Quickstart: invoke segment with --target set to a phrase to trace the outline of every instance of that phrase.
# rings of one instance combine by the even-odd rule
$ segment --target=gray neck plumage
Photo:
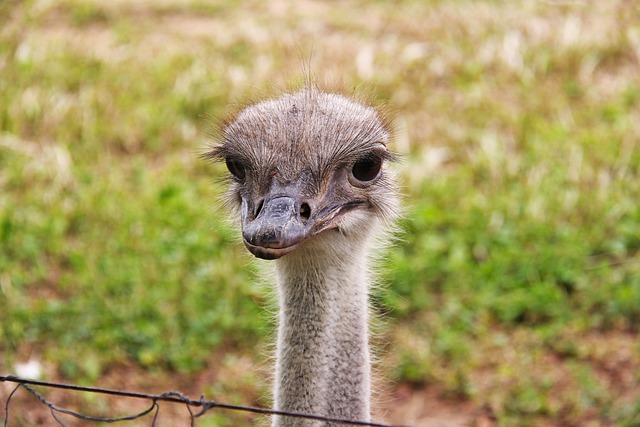
[[[366,255],[363,241],[360,245],[348,244],[338,238],[334,245],[317,245],[302,251],[298,250],[278,261],[277,268],[280,311],[278,331],[275,400],[276,410],[315,414],[329,417],[365,421],[370,420],[370,359],[368,343],[368,278],[366,274]],[[317,427],[330,425],[316,421],[308,421],[287,417],[274,417],[273,425],[279,427],[292,426]]]

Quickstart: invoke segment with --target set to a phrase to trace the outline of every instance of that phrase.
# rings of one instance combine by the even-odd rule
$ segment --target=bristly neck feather
[[[335,229],[277,262],[277,271],[280,312],[278,332],[275,401],[276,410],[299,412],[360,421],[370,421],[370,360],[368,338],[368,305],[367,248],[369,230],[363,237],[345,236]],[[275,417],[273,425],[279,427],[301,426],[308,427],[328,426],[330,424],[287,417]]]

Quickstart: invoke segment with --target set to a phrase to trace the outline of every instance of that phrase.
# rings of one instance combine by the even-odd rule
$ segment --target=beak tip
[[[244,243],[246,247],[255,257],[266,260],[273,260],[278,259],[282,257],[291,252],[298,247],[298,244],[294,244],[290,246],[282,248],[271,248],[255,245],[253,245],[245,240],[244,239]]]

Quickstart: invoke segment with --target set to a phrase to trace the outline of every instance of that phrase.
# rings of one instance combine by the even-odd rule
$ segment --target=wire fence
[[[302,419],[321,421],[332,424],[383,427],[401,427],[378,423],[354,420],[333,418],[316,415],[274,410],[270,409],[246,406],[233,405],[216,401],[206,401],[203,394],[198,401],[191,399],[177,391],[171,391],[156,395],[143,393],[100,388],[33,380],[10,375],[0,376],[0,382],[9,382],[17,384],[5,401],[5,417],[3,426],[8,427],[10,418],[11,402],[16,393],[22,388],[35,396],[40,403],[48,407],[54,420],[60,425],[66,427],[64,421],[60,418],[61,414],[68,415],[86,421],[108,423],[123,422],[137,420],[147,416],[151,417],[151,426],[155,427],[157,422],[161,402],[184,404],[189,414],[191,426],[195,426],[197,419],[212,409],[219,409],[246,412],[264,415],[291,417]],[[128,398],[149,400],[150,405],[142,411],[131,415],[119,417],[102,417],[87,415],[60,407],[48,400],[32,386],[67,390],[71,391],[116,396]]]

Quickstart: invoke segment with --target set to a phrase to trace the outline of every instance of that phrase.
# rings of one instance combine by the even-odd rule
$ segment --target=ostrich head
[[[299,248],[312,248],[323,242],[325,246],[341,246],[335,239],[348,239],[351,243],[358,241],[357,236],[368,236],[376,224],[387,221],[395,216],[397,203],[394,179],[384,164],[395,156],[387,147],[390,138],[388,129],[376,110],[337,94],[327,94],[312,87],[297,92],[254,104],[240,112],[223,130],[223,140],[206,156],[225,162],[231,176],[229,194],[230,203],[240,212],[243,242],[251,253],[262,259],[278,259]]]

